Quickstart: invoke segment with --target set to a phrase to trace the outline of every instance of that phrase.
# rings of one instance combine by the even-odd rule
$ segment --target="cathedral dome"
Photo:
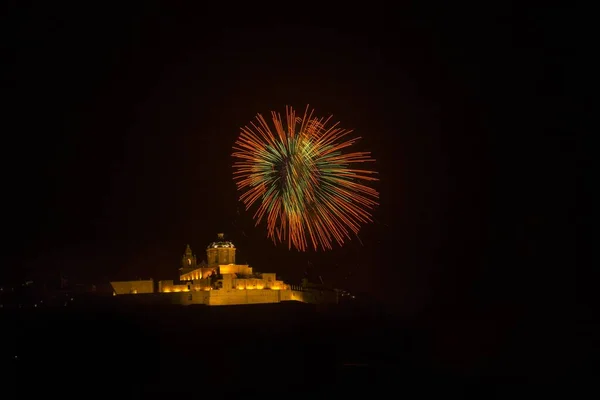
[[[234,244],[230,241],[225,240],[224,235],[223,233],[219,233],[218,236],[218,240],[209,244],[207,248],[207,249],[220,248],[235,248]]]

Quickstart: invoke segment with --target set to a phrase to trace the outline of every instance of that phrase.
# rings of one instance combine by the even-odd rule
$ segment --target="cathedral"
[[[256,272],[247,264],[236,264],[236,248],[231,241],[226,240],[224,233],[219,233],[216,240],[206,247],[206,262],[198,263],[197,258],[188,244],[182,257],[178,280],[160,280],[156,286],[154,280],[111,282],[114,296],[145,294],[163,303],[187,305],[194,304],[219,305],[274,303],[285,301],[297,301],[311,303],[337,303],[337,293],[331,290],[310,288],[305,285],[293,286],[276,279],[276,274]]]

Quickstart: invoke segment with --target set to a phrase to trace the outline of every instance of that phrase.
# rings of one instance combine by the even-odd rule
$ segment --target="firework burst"
[[[258,204],[254,216],[257,226],[265,218],[267,222],[267,235],[275,242],[288,242],[288,247],[303,251],[310,247],[316,249],[331,249],[335,241],[341,246],[346,239],[351,239],[351,233],[357,235],[361,225],[371,221],[371,211],[377,204],[378,192],[365,184],[376,180],[374,171],[354,168],[358,164],[373,162],[369,152],[356,152],[348,151],[359,138],[352,138],[348,136],[352,131],[339,128],[339,122],[330,124],[331,116],[326,119],[314,117],[308,106],[300,119],[291,107],[286,107],[286,120],[282,121],[280,113],[271,112],[272,126],[259,114],[251,124],[243,128],[234,146],[234,179],[241,194],[240,198],[248,211],[254,204]]]

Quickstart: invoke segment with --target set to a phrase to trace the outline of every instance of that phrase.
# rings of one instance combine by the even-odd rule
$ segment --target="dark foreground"
[[[378,395],[435,398],[439,395],[464,397],[507,398],[521,391],[524,383],[532,383],[530,379],[519,372],[518,364],[500,356],[500,343],[491,343],[492,353],[484,346],[465,346],[463,350],[440,347],[440,341],[423,325],[399,320],[378,311],[344,307],[321,311],[303,303],[282,304],[225,307],[123,306],[14,310],[0,310],[3,341],[1,347],[4,398],[28,398],[37,395],[65,398],[107,397],[116,398],[169,398],[180,395],[214,396],[253,395],[269,397],[299,394],[335,396]],[[482,331],[466,339],[474,340],[481,335],[491,336],[489,331]],[[458,334],[448,329],[449,338]],[[449,342],[448,347],[456,346],[457,341]]]

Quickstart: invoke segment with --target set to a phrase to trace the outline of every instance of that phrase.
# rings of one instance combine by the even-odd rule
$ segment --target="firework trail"
[[[371,222],[371,211],[377,204],[378,192],[366,184],[376,180],[374,170],[358,169],[356,165],[375,161],[368,152],[356,152],[348,151],[360,138],[349,138],[351,131],[339,128],[339,122],[330,124],[331,116],[326,119],[313,117],[313,111],[307,107],[303,116],[298,118],[292,108],[286,106],[286,118],[284,122],[279,113],[271,112],[271,127],[260,113],[249,126],[243,127],[234,147],[234,179],[241,194],[240,199],[248,210],[257,203],[254,218],[258,226],[264,218],[267,222],[267,235],[275,242],[288,242],[288,247],[303,251],[310,247],[323,250],[332,249],[333,241],[341,246],[346,239],[351,239],[351,233],[357,235],[361,225]]]

